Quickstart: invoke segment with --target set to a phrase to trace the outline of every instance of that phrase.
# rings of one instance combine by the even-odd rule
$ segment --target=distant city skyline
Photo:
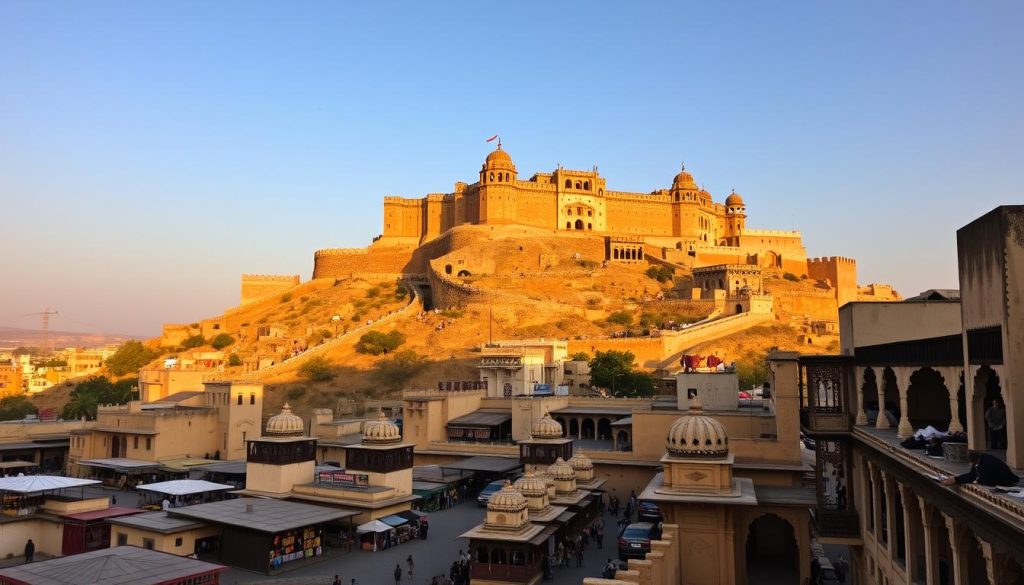
[[[859,283],[888,282],[906,297],[930,288],[957,288],[955,230],[998,205],[1020,202],[1024,137],[1024,41],[1016,30],[1024,14],[1021,3],[871,2],[848,6],[807,2],[746,6],[667,3],[636,5],[589,3],[585,7],[526,2],[496,13],[475,5],[182,2],[171,4],[7,2],[0,4],[0,269],[0,325],[33,328],[45,307],[57,310],[51,329],[156,336],[162,323],[199,321],[238,303],[242,272],[310,275],[315,248],[365,246],[382,230],[381,199],[387,195],[419,196],[452,191],[454,180],[472,182],[497,133],[523,176],[556,168],[599,169],[612,189],[646,191],[668,187],[681,162],[720,202],[733,188],[745,198],[752,228],[799,229],[809,256],[855,257]]]

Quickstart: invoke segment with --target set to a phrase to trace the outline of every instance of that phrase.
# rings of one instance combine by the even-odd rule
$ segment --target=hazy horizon
[[[1017,29],[1024,13],[1021,3],[871,2],[852,5],[806,2],[749,6],[592,3],[579,7],[526,2],[493,12],[480,5],[192,2],[85,4],[11,1],[0,4],[0,247],[0,325],[34,328],[44,307],[57,310],[51,329],[156,336],[162,323],[198,321],[238,304],[241,272],[311,275],[314,249],[365,246],[381,231],[383,196],[451,192],[456,181],[472,182],[490,146],[483,140],[498,132],[523,177],[562,166],[586,170],[596,163],[611,189],[645,191],[668,187],[681,161],[720,203],[733,187],[746,200],[750,228],[802,230],[808,255],[856,257],[859,283],[889,282],[906,297],[930,288],[957,288],[955,230],[998,205],[1014,203],[1024,172],[1019,160],[1024,142],[1024,41]]]

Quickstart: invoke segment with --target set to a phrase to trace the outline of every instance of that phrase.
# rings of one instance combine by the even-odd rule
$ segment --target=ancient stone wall
[[[241,274],[241,297],[240,304],[245,305],[260,299],[280,294],[300,284],[300,275],[274,275],[252,274]]]
[[[807,273],[809,278],[817,280],[828,280],[835,291],[838,306],[857,300],[858,290],[856,278],[856,263],[855,259],[836,256],[807,259]]]

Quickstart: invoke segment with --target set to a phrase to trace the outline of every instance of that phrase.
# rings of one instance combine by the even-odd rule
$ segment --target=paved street
[[[330,584],[335,574],[341,575],[344,585],[349,585],[354,577],[359,585],[390,585],[393,581],[393,571],[396,563],[401,564],[404,571],[406,557],[411,554],[415,563],[414,579],[403,582],[418,585],[429,585],[433,576],[448,572],[451,564],[458,556],[458,550],[467,548],[468,541],[456,537],[483,520],[485,510],[471,501],[445,511],[432,513],[429,517],[430,521],[429,540],[409,542],[385,551],[375,552],[354,551],[350,553],[331,548],[325,560],[274,577],[270,577],[232,568],[222,575],[224,585],[239,585],[249,583],[304,585]],[[603,550],[597,550],[595,542],[587,549],[583,568],[556,568],[554,583],[579,584],[585,576],[599,576],[608,558],[617,556],[614,522],[609,515],[606,519],[606,533]]]

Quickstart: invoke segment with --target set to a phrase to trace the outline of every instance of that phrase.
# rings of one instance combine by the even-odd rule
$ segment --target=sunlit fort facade
[[[473,185],[457,181],[453,192],[416,198],[388,197],[384,198],[384,241],[424,244],[454,227],[464,225],[521,225],[559,232],[585,232],[633,238],[648,245],[704,257],[703,264],[729,263],[752,264],[789,270],[798,274],[806,274],[806,255],[799,231],[753,230],[748,228],[745,203],[740,195],[733,192],[721,203],[715,202],[709,192],[698,186],[692,174],[683,168],[674,178],[670,188],[645,193],[610,190],[596,167],[589,171],[558,168],[549,173],[538,172],[524,180],[520,178],[512,158],[500,145],[488,155]],[[619,260],[613,250],[611,260]]]

